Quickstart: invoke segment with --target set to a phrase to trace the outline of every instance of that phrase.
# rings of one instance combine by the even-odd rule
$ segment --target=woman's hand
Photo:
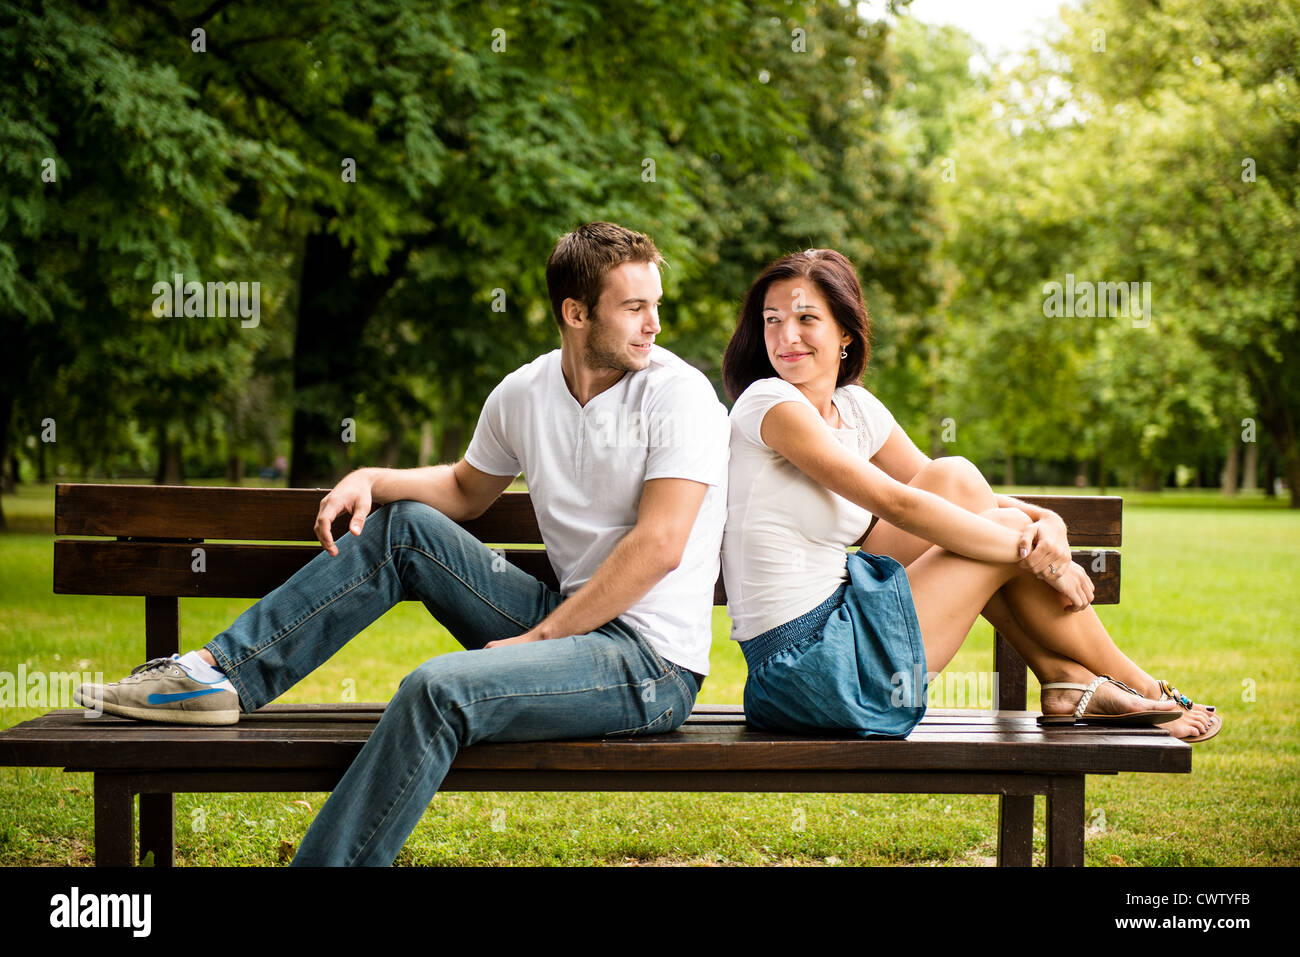
[[[1055,513],[1045,513],[1041,518],[1025,527],[1021,534],[1021,551],[1024,556],[1019,563],[1020,568],[1051,584],[1073,561],[1066,535],[1066,525]]]
[[[1083,567],[1070,561],[1064,568],[1058,568],[1060,574],[1054,577],[1049,576],[1045,580],[1061,594],[1065,609],[1074,612],[1081,611],[1091,604],[1094,594],[1094,584]]]

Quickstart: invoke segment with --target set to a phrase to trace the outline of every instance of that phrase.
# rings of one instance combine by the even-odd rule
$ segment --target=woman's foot
[[[1129,691],[1113,680],[1103,682],[1095,689],[1086,707],[1085,716],[1141,714],[1164,711],[1177,713],[1178,717],[1155,725],[1180,739],[1205,738],[1222,725],[1221,719],[1211,712],[1201,709],[1184,710],[1174,698],[1160,700]],[[1044,716],[1061,716],[1073,714],[1084,692],[1070,688],[1048,688],[1041,692],[1041,705]]]
[[[1212,714],[1216,711],[1214,706],[1193,702],[1184,695],[1167,680],[1152,680],[1159,700],[1173,700],[1179,703],[1186,709]]]

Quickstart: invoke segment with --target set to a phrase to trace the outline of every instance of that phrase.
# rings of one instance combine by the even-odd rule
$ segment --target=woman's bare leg
[[[1095,674],[1111,674],[1148,698],[1141,709],[1175,709],[1176,704],[1152,700],[1160,694],[1157,682],[1118,649],[1091,607],[1078,612],[1066,611],[1055,589],[1020,569],[986,603],[981,613],[1012,644],[1043,683],[1059,681],[1086,683]],[[934,460],[911,481],[914,486],[925,488],[973,511],[982,512],[994,507],[994,495],[976,468],[962,458]],[[927,542],[880,521],[862,545],[870,552],[892,556],[911,571],[911,564],[934,548]],[[1201,705],[1196,710],[1162,726],[1180,738],[1208,731],[1211,719]],[[1043,694],[1044,713],[1067,713],[1078,692],[1053,689]],[[1132,697],[1105,685],[1097,705],[1108,710],[1133,710]]]
[[[958,555],[937,546],[927,546],[927,551],[905,566],[921,632],[929,670],[938,672],[948,664],[968,634],[976,616],[992,595],[1009,580],[1022,572],[1015,563],[984,562]],[[1017,509],[992,508],[981,513],[988,518],[1018,529],[1029,523],[1028,518]]]

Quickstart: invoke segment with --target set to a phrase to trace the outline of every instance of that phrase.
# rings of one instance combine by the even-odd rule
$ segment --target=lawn
[[[1216,740],[1195,749],[1192,774],[1092,776],[1087,780],[1088,865],[1292,865],[1300,863],[1300,773],[1295,728],[1300,686],[1295,667],[1300,641],[1300,617],[1293,606],[1300,545],[1300,515],[1262,497],[1238,499],[1225,507],[1213,493],[1130,493],[1125,495],[1123,603],[1097,609],[1121,648],[1156,677],[1170,677],[1185,693],[1218,705],[1226,725]],[[996,797],[959,795],[457,794],[437,796],[397,861],[422,865],[545,864],[952,865],[991,863],[995,851]],[[113,681],[142,660],[143,600],[52,594],[53,486],[25,486],[3,503],[11,528],[0,536],[0,672],[100,672]],[[177,796],[177,860],[184,865],[274,865],[288,859],[326,794],[289,793],[237,795],[191,794]],[[93,856],[92,776],[49,769],[0,768],[0,865],[90,864]],[[403,675],[425,659],[459,647],[417,602],[391,610],[283,699],[291,701],[386,701]],[[723,610],[717,609],[706,702],[740,703],[746,669]],[[198,648],[249,605],[245,600],[191,599],[182,603],[183,651]],[[992,631],[980,621],[948,671],[979,672],[992,668]],[[0,707],[0,727],[9,727],[46,709]],[[1042,857],[1043,803],[1037,807],[1037,854]],[[1037,705],[1037,686],[1030,678],[1031,709]]]

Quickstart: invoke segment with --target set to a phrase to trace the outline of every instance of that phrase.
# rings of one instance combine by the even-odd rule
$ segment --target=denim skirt
[[[743,703],[747,722],[760,730],[800,732],[839,730],[852,732],[862,737],[906,737],[924,715],[926,703],[926,659],[910,587],[903,565],[892,558],[859,551],[848,556],[848,580],[818,607],[789,622],[740,643],[749,668]]]

